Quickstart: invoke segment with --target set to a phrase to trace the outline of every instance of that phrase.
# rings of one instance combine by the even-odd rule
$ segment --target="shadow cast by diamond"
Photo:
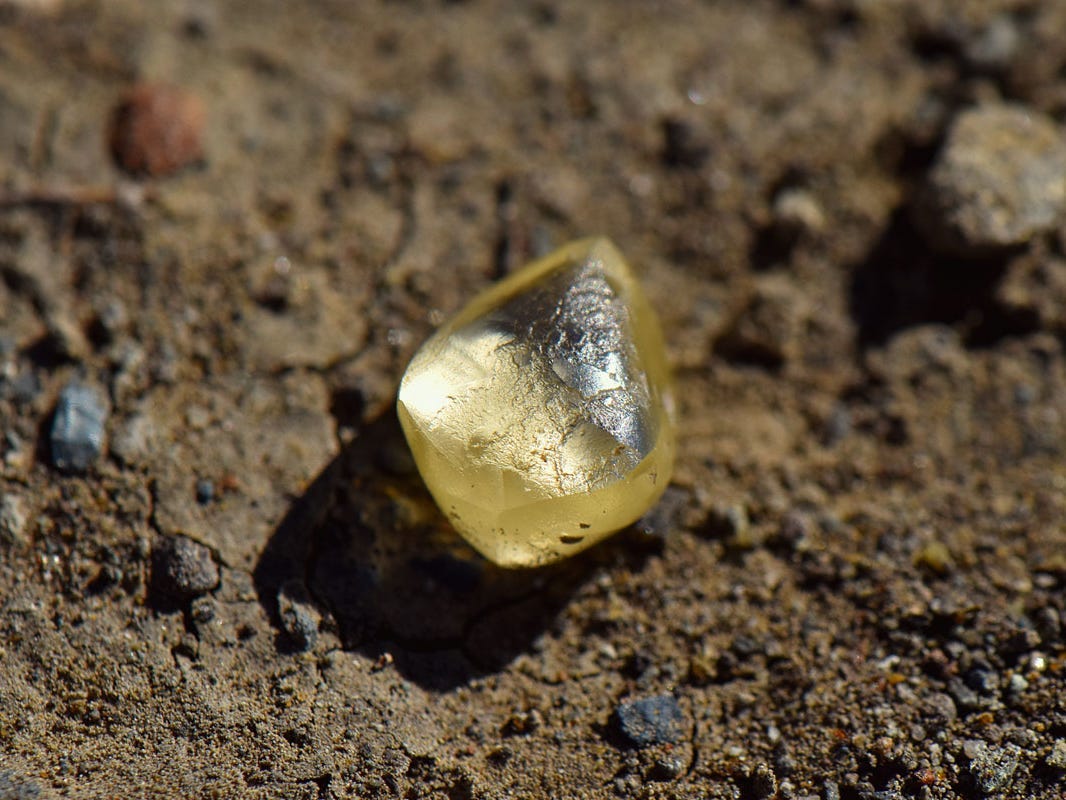
[[[387,655],[400,674],[429,690],[446,691],[503,668],[535,643],[598,566],[619,561],[618,545],[605,544],[560,563],[531,570],[510,570],[497,567],[473,551],[452,529],[432,501],[410,459],[394,410],[367,424],[294,503],[274,531],[256,567],[254,577],[259,598],[277,624],[279,649],[299,650],[280,622],[278,589],[294,581],[302,584],[336,627],[344,647],[376,660]],[[624,558],[642,560],[649,550],[624,546]]]

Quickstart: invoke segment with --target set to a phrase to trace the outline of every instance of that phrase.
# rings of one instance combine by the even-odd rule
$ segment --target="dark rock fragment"
[[[58,469],[71,472],[84,472],[99,456],[104,444],[104,427],[109,413],[96,391],[86,386],[73,382],[65,387],[60,394],[51,430],[51,451],[53,462]]]
[[[305,584],[300,579],[293,579],[285,582],[278,593],[278,608],[281,625],[293,646],[299,651],[305,651],[313,648],[317,640],[321,616],[315,606]]]
[[[672,695],[664,694],[640,699],[620,704],[615,713],[617,728],[627,743],[634,747],[641,748],[658,744],[675,743],[681,739],[683,716],[677,701]]]
[[[156,547],[153,553],[153,569],[152,576],[154,588],[163,596],[174,600],[183,601],[199,596],[216,588],[220,581],[219,569],[209,548],[186,537],[178,535],[164,538]]]

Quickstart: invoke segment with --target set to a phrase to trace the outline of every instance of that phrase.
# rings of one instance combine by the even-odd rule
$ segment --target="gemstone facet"
[[[674,403],[660,326],[653,310],[619,251],[604,238],[574,241],[486,290],[436,333],[416,352],[401,381],[397,405],[399,418],[419,470],[435,500],[459,533],[492,562],[509,567],[530,567],[550,563],[580,551],[636,520],[657,500],[669,482],[675,451]]]

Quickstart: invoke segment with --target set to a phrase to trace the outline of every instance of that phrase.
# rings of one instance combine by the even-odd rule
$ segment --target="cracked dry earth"
[[[1066,221],[1057,181],[1066,97],[1066,3],[1011,0],[542,2],[135,3],[130,0],[4,0],[0,19],[0,797],[519,798],[1063,798],[1066,775]],[[577,558],[541,571],[505,572],[477,558],[448,528],[418,482],[391,409],[397,379],[418,342],[479,289],[552,247],[588,233],[607,233],[630,259],[662,317],[682,405],[682,436],[674,484],[646,520]],[[203,104],[202,157],[170,174],[124,174],[108,146],[108,120],[127,87],[143,81],[177,84]],[[94,387],[107,402],[106,447],[86,473],[59,472],[48,438],[58,395],[71,380]],[[670,708],[671,732],[632,729],[634,700]]]

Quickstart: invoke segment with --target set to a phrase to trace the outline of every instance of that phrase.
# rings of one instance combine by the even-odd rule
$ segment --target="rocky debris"
[[[141,83],[127,91],[116,106],[111,120],[110,145],[115,162],[128,173],[155,177],[168,175],[203,159],[203,135],[206,119],[206,108],[200,97],[184,89],[164,84]]]
[[[321,616],[312,601],[310,594],[302,580],[292,579],[283,584],[277,595],[279,617],[282,627],[296,651],[305,651],[313,648],[317,640]]]
[[[184,602],[216,588],[220,581],[219,568],[210,549],[203,545],[184,536],[177,535],[163,538],[153,551],[153,567],[152,576],[154,587],[163,597]]]
[[[981,257],[1023,244],[1034,236],[1052,228],[1066,206],[1066,140],[1053,120],[1034,110],[1016,105],[988,105],[965,111],[954,122],[917,203],[915,218],[931,245],[944,252],[965,257]]]
[[[108,410],[94,389],[72,381],[61,392],[56,409],[51,431],[51,452],[53,462],[58,469],[70,472],[85,472],[100,454],[104,443],[104,428],[108,415]]]
[[[660,744],[675,743],[681,740],[683,715],[674,695],[664,694],[640,699],[620,704],[617,708],[615,714],[618,730],[629,745],[639,748]]]

